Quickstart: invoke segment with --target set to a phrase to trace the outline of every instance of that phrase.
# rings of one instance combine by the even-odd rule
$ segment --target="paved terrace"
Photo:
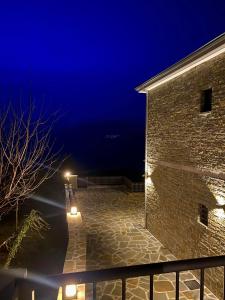
[[[150,232],[144,229],[144,193],[129,193],[125,191],[113,188],[104,188],[95,186],[87,189],[81,189],[76,192],[76,198],[78,202],[78,207],[81,213],[75,222],[68,215],[69,231],[69,244],[64,268],[64,272],[73,272],[87,270],[93,270],[112,267],[151,263],[176,259]],[[169,274],[154,276],[154,300],[164,300],[175,299],[175,274]],[[141,277],[127,280],[127,291],[126,298],[132,300],[149,299],[149,277]],[[114,281],[112,282],[103,282],[97,284],[97,299],[108,300],[114,300],[121,299],[121,281]],[[197,279],[189,272],[183,272],[180,276],[180,299],[199,299],[199,289],[191,290],[184,282]],[[92,299],[91,287],[87,285],[85,289],[86,297],[84,295],[84,287],[80,287],[80,295],[78,292],[78,299]],[[205,287],[205,300],[218,299]]]

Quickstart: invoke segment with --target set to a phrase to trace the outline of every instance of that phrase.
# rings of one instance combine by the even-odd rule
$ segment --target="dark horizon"
[[[132,121],[120,121],[108,120],[106,121],[92,122],[71,126],[67,128],[56,129],[57,135],[57,140],[64,140],[64,152],[68,157],[64,164],[64,169],[70,169],[80,176],[99,176],[106,175],[126,176],[135,181],[142,181],[144,172],[144,146],[145,136],[144,124],[136,124],[134,129]]]

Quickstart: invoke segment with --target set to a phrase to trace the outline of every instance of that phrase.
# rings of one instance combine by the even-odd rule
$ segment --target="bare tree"
[[[18,208],[20,203],[26,199],[46,180],[53,176],[58,169],[55,165],[58,163],[58,156],[59,152],[55,153],[54,150],[55,145],[51,138],[52,127],[54,122],[52,118],[45,118],[41,111],[38,115],[32,102],[25,111],[20,107],[15,109],[11,103],[4,111],[0,112],[0,217],[12,210],[16,208],[16,229],[18,225]]]

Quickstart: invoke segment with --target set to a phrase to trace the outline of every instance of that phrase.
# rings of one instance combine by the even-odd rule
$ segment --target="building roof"
[[[186,57],[163,71],[145,82],[137,87],[136,90],[141,93],[146,93],[146,92],[155,88],[170,80],[175,78],[181,75],[195,67],[211,59],[224,52],[225,52],[225,33],[222,34],[203,46]]]

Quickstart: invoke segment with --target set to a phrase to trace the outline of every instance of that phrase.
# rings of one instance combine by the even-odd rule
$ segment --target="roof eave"
[[[192,53],[183,59],[179,61],[170,67],[161,72],[155,76],[146,81],[142,84],[136,87],[135,90],[140,93],[147,93],[151,86],[156,85],[161,80],[173,74],[186,66],[192,64],[196,61],[217,49],[221,48],[225,43],[225,33],[222,34],[203,46]]]

